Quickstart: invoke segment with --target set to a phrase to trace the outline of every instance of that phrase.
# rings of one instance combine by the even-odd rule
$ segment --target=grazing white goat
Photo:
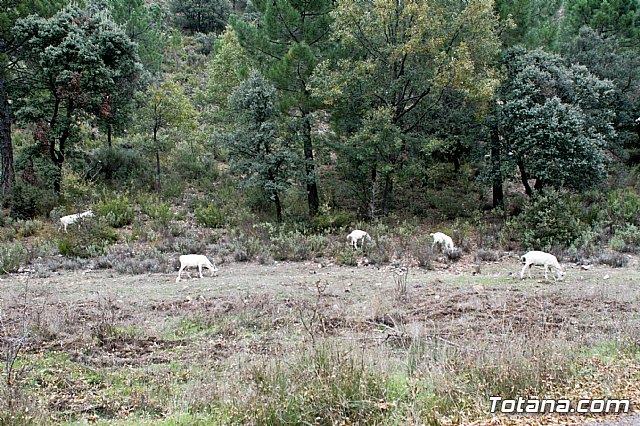
[[[435,233],[431,233],[430,235],[433,239],[432,249],[436,244],[439,244],[444,252],[445,249],[450,251],[454,249],[454,246],[452,238],[445,234],[441,232],[437,232]]]
[[[67,231],[67,226],[72,224],[86,217],[93,217],[92,209],[84,212],[71,215],[64,216],[60,218],[61,225],[59,225],[58,232],[63,226],[66,233]]]
[[[361,247],[364,243],[365,238],[368,242],[372,241],[370,236],[367,232],[360,230],[355,229],[357,230],[354,230],[347,236],[347,240],[350,241],[354,249],[354,250],[358,248],[358,241],[362,241]]]
[[[181,273],[184,269],[186,273],[191,279],[191,276],[185,268],[194,267],[198,267],[199,274],[200,278],[203,278],[202,271],[203,267],[207,268],[211,273],[211,277],[218,271],[217,267],[211,263],[207,257],[203,255],[193,254],[186,255],[181,255],[179,258],[181,266],[180,267],[178,277],[176,278],[176,282],[180,282]]]
[[[551,266],[556,269],[556,274],[554,274],[554,280],[561,279],[565,274],[555,255],[540,251],[529,251],[519,259],[524,263],[520,276],[524,279],[524,273],[527,268],[529,268],[529,278],[531,278],[530,267],[533,265],[544,266],[545,279],[549,279],[547,273]]]

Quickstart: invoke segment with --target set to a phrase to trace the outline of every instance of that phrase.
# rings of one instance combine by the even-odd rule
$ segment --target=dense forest
[[[636,0],[599,1],[591,0],[404,1],[392,0],[247,1],[210,0],[39,2],[6,1],[0,15],[0,136],[4,237],[36,233],[47,220],[94,208],[105,224],[88,241],[102,251],[117,238],[112,228],[139,224],[139,212],[165,224],[177,218],[195,218],[198,227],[241,230],[246,225],[277,223],[281,233],[331,233],[358,224],[429,224],[453,232],[459,245],[475,233],[478,247],[565,249],[572,255],[593,255],[603,250],[634,251],[640,243],[640,191],[637,183],[640,151],[640,3]]]

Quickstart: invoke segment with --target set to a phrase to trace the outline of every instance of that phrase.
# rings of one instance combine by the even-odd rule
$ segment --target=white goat
[[[361,247],[363,244],[364,246],[364,241],[365,239],[370,242],[371,241],[371,237],[370,236],[367,232],[360,230],[355,229],[357,230],[353,230],[347,237],[347,240],[350,241],[354,249],[354,250],[358,248],[358,241],[362,241]]]
[[[67,226],[72,224],[86,217],[94,217],[92,210],[89,210],[84,212],[71,215],[64,216],[59,219],[61,223],[58,228],[58,232],[63,226],[66,233],[67,231]]]
[[[452,238],[445,234],[441,232],[437,232],[435,233],[431,233],[430,235],[433,239],[432,249],[437,244],[439,244],[444,252],[445,249],[450,251],[454,249],[454,246]]]
[[[212,277],[218,271],[217,267],[211,263],[207,257],[203,255],[193,254],[189,254],[187,255],[181,255],[179,258],[181,266],[180,267],[178,277],[176,278],[176,282],[180,282],[181,273],[184,269],[187,275],[191,278],[191,276],[185,268],[194,267],[198,267],[199,274],[200,278],[203,278],[202,271],[203,267],[207,268],[210,272]]]
[[[530,267],[533,265],[544,266],[545,279],[549,279],[547,273],[553,266],[556,270],[556,274],[554,274],[554,280],[563,278],[565,274],[562,267],[554,255],[540,251],[529,251],[519,259],[524,263],[520,276],[522,280],[524,277],[524,273],[527,268],[529,268],[528,274],[531,279]]]

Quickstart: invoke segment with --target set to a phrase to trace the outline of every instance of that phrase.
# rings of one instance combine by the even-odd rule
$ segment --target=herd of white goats
[[[525,270],[529,269],[529,278],[531,278],[530,267],[534,265],[544,267],[545,279],[548,279],[548,273],[552,267],[555,269],[554,280],[560,279],[566,274],[554,255],[540,251],[529,251],[519,259],[524,265],[520,274],[521,279],[524,278],[524,274]],[[187,268],[198,268],[200,278],[203,278],[202,272],[202,268],[207,268],[212,276],[217,273],[218,269],[206,256],[197,254],[189,254],[179,256],[180,264],[180,268],[175,282],[179,282],[183,271],[191,278]],[[454,250],[454,244],[452,238],[442,232],[430,233],[433,240],[432,248],[438,244],[443,251],[449,251]],[[84,212],[61,217],[58,232],[62,227],[66,233],[68,226],[87,217],[93,217],[93,212],[90,210]],[[367,232],[360,230],[354,230],[347,237],[354,250],[358,250],[358,242],[362,246],[365,241],[372,241],[371,237]]]

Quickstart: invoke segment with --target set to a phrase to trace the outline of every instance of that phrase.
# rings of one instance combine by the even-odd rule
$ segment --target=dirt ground
[[[347,267],[326,263],[230,263],[219,265],[218,276],[175,281],[177,274],[124,275],[105,270],[67,271],[55,272],[46,278],[34,278],[29,272],[0,276],[0,308],[15,330],[27,311],[31,323],[41,330],[40,347],[29,347],[27,351],[38,352],[53,350],[69,353],[73,360],[95,366],[138,366],[193,360],[221,365],[239,357],[264,356],[281,351],[289,342],[319,335],[362,340],[364,345],[375,346],[392,338],[400,342],[406,336],[431,336],[456,346],[473,344],[475,336],[500,335],[530,337],[533,332],[580,342],[593,342],[602,339],[628,338],[640,329],[640,270],[637,256],[624,268],[568,266],[565,281],[544,280],[542,269],[533,269],[533,279],[519,280],[520,267],[516,255],[505,255],[497,262],[447,264],[436,261],[436,270],[412,268],[407,271],[391,266],[380,268],[372,266]],[[184,319],[219,318],[225,323],[217,328],[216,338],[201,338],[184,328]],[[133,330],[124,338],[115,339],[104,337],[99,349],[86,350],[87,340],[109,334],[104,328],[115,325],[120,330]]]

